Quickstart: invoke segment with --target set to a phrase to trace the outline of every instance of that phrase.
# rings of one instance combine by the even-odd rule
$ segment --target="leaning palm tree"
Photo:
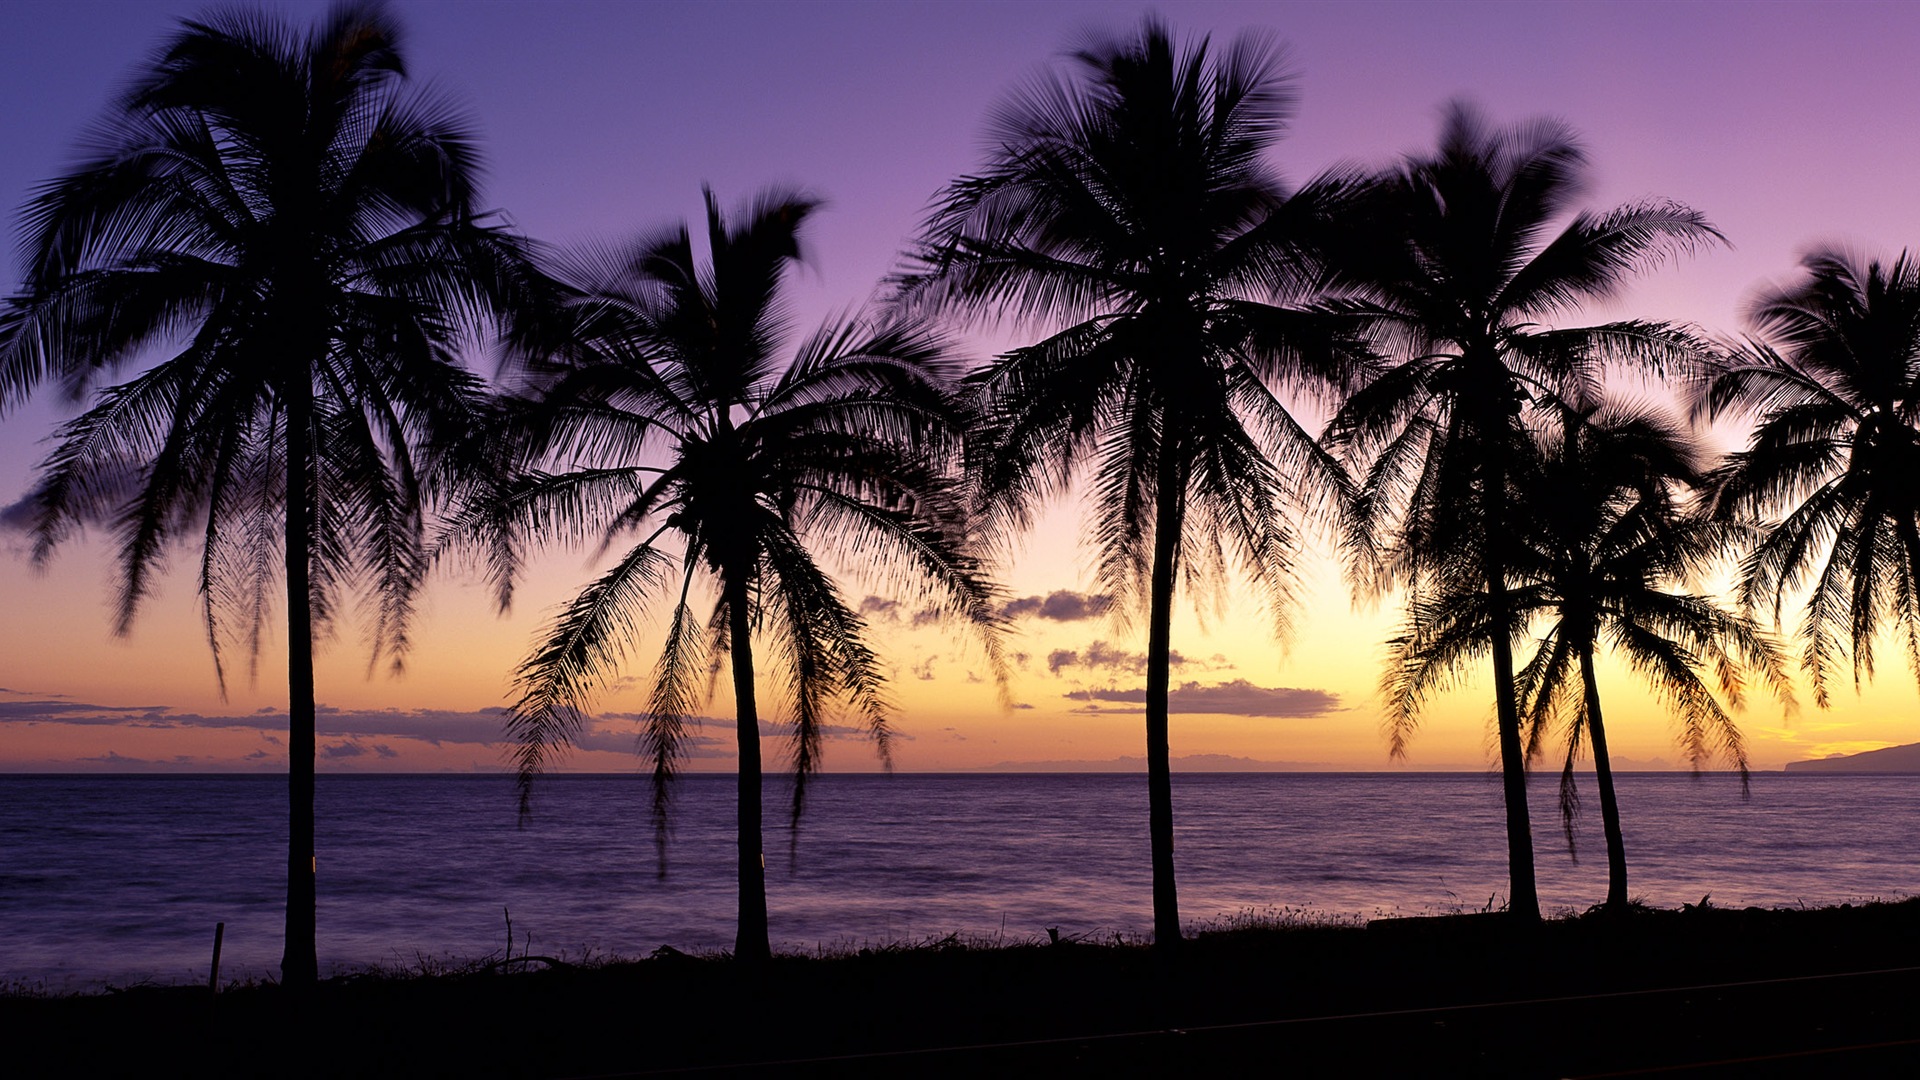
[[[1711,512],[1724,519],[1775,518],[1744,561],[1738,596],[1749,610],[1770,605],[1776,625],[1790,596],[1806,595],[1798,630],[1817,705],[1827,707],[1833,672],[1849,655],[1856,687],[1873,673],[1873,641],[1887,623],[1896,626],[1916,675],[1920,677],[1920,474],[1920,262],[1905,252],[1889,266],[1827,249],[1805,256],[1803,281],[1761,293],[1751,308],[1758,336],[1737,348],[1694,389],[1695,412],[1710,419],[1737,415],[1755,420],[1747,445],[1708,479]]]
[[[1506,471],[1527,445],[1523,413],[1534,398],[1577,400],[1596,387],[1602,363],[1615,360],[1643,366],[1692,361],[1706,348],[1686,329],[1661,322],[1628,321],[1553,330],[1549,323],[1572,315],[1583,300],[1611,295],[1633,273],[1671,253],[1690,251],[1720,237],[1697,212],[1667,201],[1648,201],[1600,213],[1580,212],[1554,231],[1581,192],[1586,158],[1568,130],[1552,121],[1496,130],[1464,104],[1447,112],[1438,150],[1375,179],[1371,204],[1335,251],[1335,282],[1349,294],[1338,309],[1368,318],[1398,362],[1347,400],[1329,427],[1328,442],[1365,470],[1347,538],[1362,593],[1378,596],[1402,581],[1419,592],[1460,573],[1472,573],[1492,612],[1509,611],[1507,538],[1512,515]],[[1538,920],[1522,735],[1510,638],[1494,633],[1487,644],[1495,673],[1495,719],[1503,779],[1510,873],[1509,910],[1525,921]],[[1477,567],[1460,566],[1460,551],[1476,552]]]
[[[954,181],[936,206],[903,289],[908,301],[974,317],[1009,315],[1051,328],[1044,340],[1009,353],[969,376],[978,422],[970,459],[990,528],[1027,527],[1037,506],[1090,479],[1099,583],[1121,613],[1147,607],[1146,725],[1155,943],[1170,951],[1181,938],[1174,873],[1169,734],[1170,622],[1177,582],[1208,588],[1236,561],[1267,595],[1283,638],[1288,626],[1288,572],[1295,542],[1282,511],[1308,478],[1337,486],[1338,470],[1275,393],[1305,378],[1339,379],[1362,350],[1343,351],[1326,318],[1278,307],[1276,301],[1307,278],[1305,254],[1340,184],[1328,180],[1290,198],[1264,159],[1294,105],[1276,50],[1251,35],[1215,51],[1204,40],[1181,48],[1164,25],[1151,19],[1127,39],[1094,39],[1073,55],[1081,76],[1039,82],[1012,97],[994,116],[993,151],[983,172]]]
[[[1536,452],[1516,462],[1510,473],[1515,538],[1509,549],[1508,634],[1534,650],[1518,673],[1518,702],[1531,759],[1556,723],[1565,730],[1566,750],[1559,789],[1563,828],[1571,851],[1580,806],[1574,771],[1587,745],[1592,749],[1608,862],[1607,910],[1624,911],[1629,902],[1625,849],[1595,663],[1602,648],[1624,657],[1668,708],[1683,754],[1696,774],[1718,757],[1738,771],[1746,788],[1747,764],[1742,737],[1726,708],[1744,704],[1744,673],[1757,672],[1785,702],[1792,699],[1778,648],[1746,618],[1724,610],[1708,596],[1674,590],[1725,550],[1728,526],[1686,514],[1676,497],[1701,477],[1700,452],[1690,438],[1656,414],[1626,407],[1576,409],[1561,405],[1561,423],[1540,433]],[[1407,634],[1395,640],[1384,694],[1394,737],[1404,740],[1429,694],[1465,674],[1490,652],[1492,619],[1486,592],[1465,577],[1448,593],[1423,599],[1412,614]]]
[[[127,633],[171,543],[197,541],[200,605],[224,693],[223,647],[237,640],[256,654],[284,571],[288,630],[290,822],[284,982],[300,986],[318,977],[315,931],[313,640],[332,625],[341,593],[361,588],[375,600],[372,654],[400,662],[423,569],[423,516],[472,460],[457,451],[488,410],[484,384],[455,360],[464,333],[488,331],[485,316],[515,304],[525,282],[519,244],[474,219],[475,155],[470,135],[443,103],[405,91],[397,28],[377,5],[341,6],[305,35],[263,16],[238,12],[189,23],[117,104],[85,163],[41,189],[26,212],[27,289],[7,310],[0,346],[0,405],[9,405],[49,378],[81,398],[102,372],[154,361],[130,381],[97,392],[92,407],[63,427],[37,487],[36,559],[87,523],[105,522],[118,540],[118,633]]]
[[[558,276],[573,287],[547,361],[533,369],[520,437],[528,461],[561,464],[556,471],[527,473],[461,524],[495,540],[488,553],[499,581],[509,583],[525,542],[572,537],[636,541],[552,620],[519,670],[507,727],[516,740],[523,810],[536,774],[579,734],[596,692],[618,671],[645,616],[664,610],[667,623],[640,742],[652,765],[658,838],[664,843],[668,796],[709,676],[730,660],[738,749],[739,961],[762,964],[770,955],[762,835],[761,714],[757,694],[756,638],[770,644],[792,722],[795,824],[837,700],[851,706],[886,760],[890,728],[883,667],[831,572],[876,571],[892,584],[916,589],[938,609],[982,628],[997,667],[995,594],[968,553],[964,501],[948,467],[958,460],[943,344],[923,326],[903,321],[826,326],[783,361],[780,284],[800,255],[799,230],[818,204],[802,196],[770,192],[739,221],[727,222],[708,192],[706,236],[712,263],[701,268],[686,227],[621,248],[586,253]],[[715,602],[704,618],[694,607],[702,582]]]

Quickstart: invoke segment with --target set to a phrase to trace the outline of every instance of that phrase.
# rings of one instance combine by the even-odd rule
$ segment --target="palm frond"
[[[529,812],[532,783],[554,754],[569,746],[582,727],[593,695],[617,668],[637,634],[649,597],[665,583],[674,561],[650,542],[637,545],[550,620],[534,650],[522,662],[513,681],[518,695],[506,714],[506,731],[518,744],[515,754],[521,813]]]

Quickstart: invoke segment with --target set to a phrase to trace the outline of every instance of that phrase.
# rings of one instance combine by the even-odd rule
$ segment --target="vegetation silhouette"
[[[1338,489],[1343,474],[1275,394],[1278,386],[1337,385],[1365,358],[1364,348],[1340,335],[1338,318],[1276,304],[1311,283],[1310,245],[1344,189],[1336,177],[1289,195],[1264,160],[1293,110],[1294,92],[1269,41],[1246,35],[1217,50],[1204,39],[1181,46],[1166,25],[1150,17],[1127,37],[1092,36],[1071,56],[1077,71],[1034,82],[1009,97],[991,117],[992,152],[983,171],[952,182],[932,211],[901,289],[907,302],[975,318],[1002,315],[1048,328],[1048,337],[1008,353],[969,375],[967,385],[976,415],[968,456],[986,529],[1001,535],[1030,526],[1037,508],[1090,478],[1097,581],[1123,619],[1144,604],[1148,617],[1145,702],[1155,943],[1170,952],[1181,938],[1174,870],[1168,709],[1172,602],[1179,582],[1202,593],[1221,588],[1231,563],[1248,573],[1269,602],[1282,640],[1291,629],[1288,567],[1296,543],[1284,511],[1299,499]]]
[[[490,573],[507,590],[525,542],[597,539],[605,551],[627,536],[639,539],[556,615],[518,671],[507,726],[516,742],[522,809],[545,762],[580,735],[593,694],[621,669],[640,622],[665,602],[671,613],[642,728],[641,751],[652,761],[656,838],[664,845],[670,784],[687,751],[688,726],[730,660],[739,752],[739,914],[735,958],[756,965],[770,958],[762,835],[761,717],[756,694],[755,635],[770,640],[792,720],[793,820],[797,825],[837,698],[849,704],[887,761],[890,735],[883,663],[867,643],[867,627],[816,553],[825,553],[843,571],[875,570],[887,583],[981,629],[997,670],[998,597],[969,551],[964,495],[957,477],[960,432],[949,390],[953,370],[942,341],[923,324],[906,320],[828,324],[804,342],[789,363],[777,351],[787,326],[780,294],[786,272],[801,261],[800,231],[819,203],[799,194],[768,191],[734,222],[723,217],[710,191],[706,193],[708,265],[700,266],[685,225],[625,246],[584,251],[555,273],[570,289],[541,360],[532,363],[520,416],[522,456],[532,467],[560,462],[558,472],[529,471],[455,523],[471,537],[486,537]],[[693,609],[695,585],[709,580],[718,600],[704,617]]]
[[[1607,910],[1623,914],[1630,905],[1624,842],[1595,665],[1595,654],[1603,645],[1624,656],[1671,712],[1683,754],[1696,774],[1719,756],[1739,773],[1745,794],[1748,768],[1743,738],[1714,691],[1736,709],[1744,702],[1744,672],[1756,671],[1783,701],[1791,702],[1791,689],[1778,648],[1746,618],[1723,610],[1704,594],[1669,591],[1706,567],[1724,548],[1730,526],[1685,513],[1679,493],[1701,479],[1701,448],[1657,412],[1627,406],[1557,407],[1559,422],[1539,430],[1531,453],[1509,469],[1515,538],[1508,548],[1509,610],[1502,621],[1471,574],[1441,584],[1440,590],[1410,603],[1407,632],[1390,642],[1391,663],[1382,687],[1394,746],[1405,743],[1428,696],[1465,676],[1489,654],[1496,625],[1519,645],[1531,638],[1534,652],[1518,670],[1517,701],[1532,761],[1557,721],[1565,729],[1566,749],[1559,788],[1562,822],[1570,852],[1580,806],[1574,769],[1586,745],[1592,748],[1608,863]]]
[[[424,570],[424,515],[476,465],[468,439],[490,410],[487,387],[454,359],[464,332],[490,330],[495,314],[520,308],[528,281],[521,243],[475,215],[473,139],[446,102],[406,91],[399,30],[378,4],[341,5],[305,34],[261,14],[237,11],[187,23],[113,108],[81,166],[41,188],[25,213],[27,281],[0,328],[0,403],[12,404],[49,379],[92,407],[62,427],[32,495],[36,560],[88,524],[105,524],[118,540],[117,633],[127,634],[172,543],[197,540],[201,612],[224,694],[224,645],[237,642],[256,660],[284,572],[288,625],[290,841],[283,982],[298,986],[316,980],[314,810],[315,709],[312,643],[332,628],[342,593],[364,592],[373,608],[372,660],[400,664]],[[101,373],[162,357],[129,381],[93,392]]]
[[[1449,588],[1468,575],[1480,582],[1493,621],[1515,618],[1507,590],[1513,517],[1507,472],[1529,445],[1524,413],[1535,401],[1575,400],[1599,381],[1603,363],[1613,361],[1653,368],[1697,360],[1708,348],[1689,329],[1668,323],[1630,320],[1576,328],[1549,328],[1587,299],[1609,296],[1630,275],[1663,257],[1721,239],[1700,214],[1673,202],[1653,200],[1597,213],[1581,211],[1554,231],[1582,192],[1586,157],[1569,130],[1552,120],[1496,129],[1465,103],[1449,106],[1436,151],[1373,177],[1363,212],[1350,216],[1332,255],[1331,283],[1345,294],[1329,307],[1366,319],[1395,363],[1347,399],[1329,425],[1326,439],[1364,475],[1348,515],[1346,546],[1359,594],[1377,596],[1402,583],[1416,594]],[[1509,911],[1523,922],[1539,920],[1526,788],[1526,760],[1510,636],[1491,634],[1496,724],[1505,799],[1510,871]],[[1470,551],[1478,566],[1461,564]]]
[[[1742,557],[1739,600],[1748,611],[1770,605],[1776,626],[1790,595],[1806,594],[1797,635],[1805,644],[1801,658],[1819,707],[1829,706],[1832,671],[1849,655],[1856,688],[1873,673],[1873,640],[1888,622],[1896,627],[1916,676],[1920,679],[1920,487],[1920,266],[1904,251],[1891,265],[1821,248],[1805,256],[1801,281],[1760,293],[1751,304],[1751,319],[1757,334],[1736,347],[1691,390],[1694,415],[1707,421],[1733,416],[1753,421],[1745,448],[1730,455],[1706,480],[1710,511],[1723,521],[1758,517],[1769,522],[1760,541]]]

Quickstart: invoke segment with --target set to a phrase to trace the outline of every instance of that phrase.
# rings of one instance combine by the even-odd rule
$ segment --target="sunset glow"
[[[1584,317],[1689,320],[1716,338],[1741,334],[1743,305],[1756,286],[1790,279],[1802,249],[1826,242],[1889,258],[1920,241],[1920,145],[1909,118],[1920,77],[1910,58],[1920,16],[1906,5],[1189,3],[713,4],[402,2],[393,9],[409,32],[410,75],[464,102],[482,136],[488,195],[524,234],[559,245],[618,238],[698,216],[702,182],[730,205],[775,182],[825,197],[809,228],[811,267],[792,282],[796,334],[877,294],[936,191],[979,161],[978,133],[995,102],[1089,27],[1120,28],[1157,9],[1183,34],[1268,31],[1285,41],[1302,100],[1279,165],[1292,183],[1342,163],[1378,167],[1431,146],[1445,101],[1467,98],[1500,124],[1555,116],[1579,133],[1596,169],[1588,207],[1663,196],[1700,209],[1732,245],[1660,267]],[[239,662],[220,696],[194,599],[193,553],[181,551],[126,640],[113,638],[110,546],[97,536],[62,548],[44,570],[34,568],[17,514],[0,516],[0,771],[286,771],[284,642],[266,642],[253,679]],[[980,648],[960,627],[930,624],[878,582],[847,580],[892,673],[898,770],[1139,769],[1144,620],[1092,596],[1084,510],[1061,504],[998,561],[1014,656],[1006,708]],[[1405,762],[1389,762],[1375,695],[1400,598],[1355,607],[1327,535],[1307,534],[1293,641],[1277,643],[1264,610],[1230,580],[1219,597],[1180,597],[1174,630],[1173,751],[1176,770],[1487,770],[1494,761],[1487,680],[1469,681],[1431,708]],[[501,716],[511,676],[545,617],[594,576],[595,552],[566,550],[535,563],[504,616],[469,567],[440,566],[427,588],[403,677],[369,669],[358,621],[323,647],[317,674],[322,771],[465,772],[507,769]],[[12,11],[0,49],[1,196],[14,207],[65,166],[114,91],[196,4],[36,4]],[[1839,688],[1832,709],[1785,713],[1761,692],[1741,717],[1755,768],[1920,741],[1913,673],[1888,641],[1874,682]],[[655,625],[562,769],[634,772],[635,724],[661,628]],[[1636,677],[1608,667],[1604,675],[1616,769],[1676,768],[1667,718]],[[51,386],[0,421],[0,506],[13,508],[73,404]],[[729,693],[722,678],[689,767],[727,771],[734,761]],[[881,767],[861,733],[830,734],[826,771],[869,771]],[[1029,339],[1035,328],[1003,325],[963,339],[975,359]],[[779,716],[777,679],[762,676],[764,715]],[[324,4],[265,5],[303,23]]]

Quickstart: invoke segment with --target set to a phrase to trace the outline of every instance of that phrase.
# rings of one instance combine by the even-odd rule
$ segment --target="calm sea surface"
[[[517,950],[553,955],[643,955],[666,943],[690,952],[731,947],[734,913],[731,778],[694,775],[680,786],[666,877],[657,874],[644,780],[627,776],[557,776],[543,780],[533,821],[520,829],[507,777],[335,776],[319,778],[319,944],[322,972],[480,957],[503,948],[510,910]],[[837,775],[819,779],[791,863],[784,828],[768,831],[768,888],[775,948],[810,951],[961,935],[1021,941],[1059,932],[1100,938],[1144,933],[1151,926],[1144,777],[1109,775]],[[0,777],[0,980],[55,990],[206,979],[215,922],[226,923],[222,977],[271,976],[280,956],[284,892],[284,780],[272,777]],[[1174,776],[1179,896],[1188,926],[1290,910],[1351,917],[1478,910],[1505,901],[1505,855],[1498,777],[1478,774],[1190,774]],[[1716,906],[1824,904],[1920,894],[1920,776],[1851,777],[1758,773],[1748,802],[1732,777],[1630,774],[1620,778],[1633,895],[1667,908],[1710,894]],[[1533,791],[1541,896],[1547,909],[1583,909],[1605,897],[1606,875],[1595,794],[1588,792],[1577,863],[1567,856],[1550,777]],[[784,792],[776,782],[768,793],[772,821]]]

